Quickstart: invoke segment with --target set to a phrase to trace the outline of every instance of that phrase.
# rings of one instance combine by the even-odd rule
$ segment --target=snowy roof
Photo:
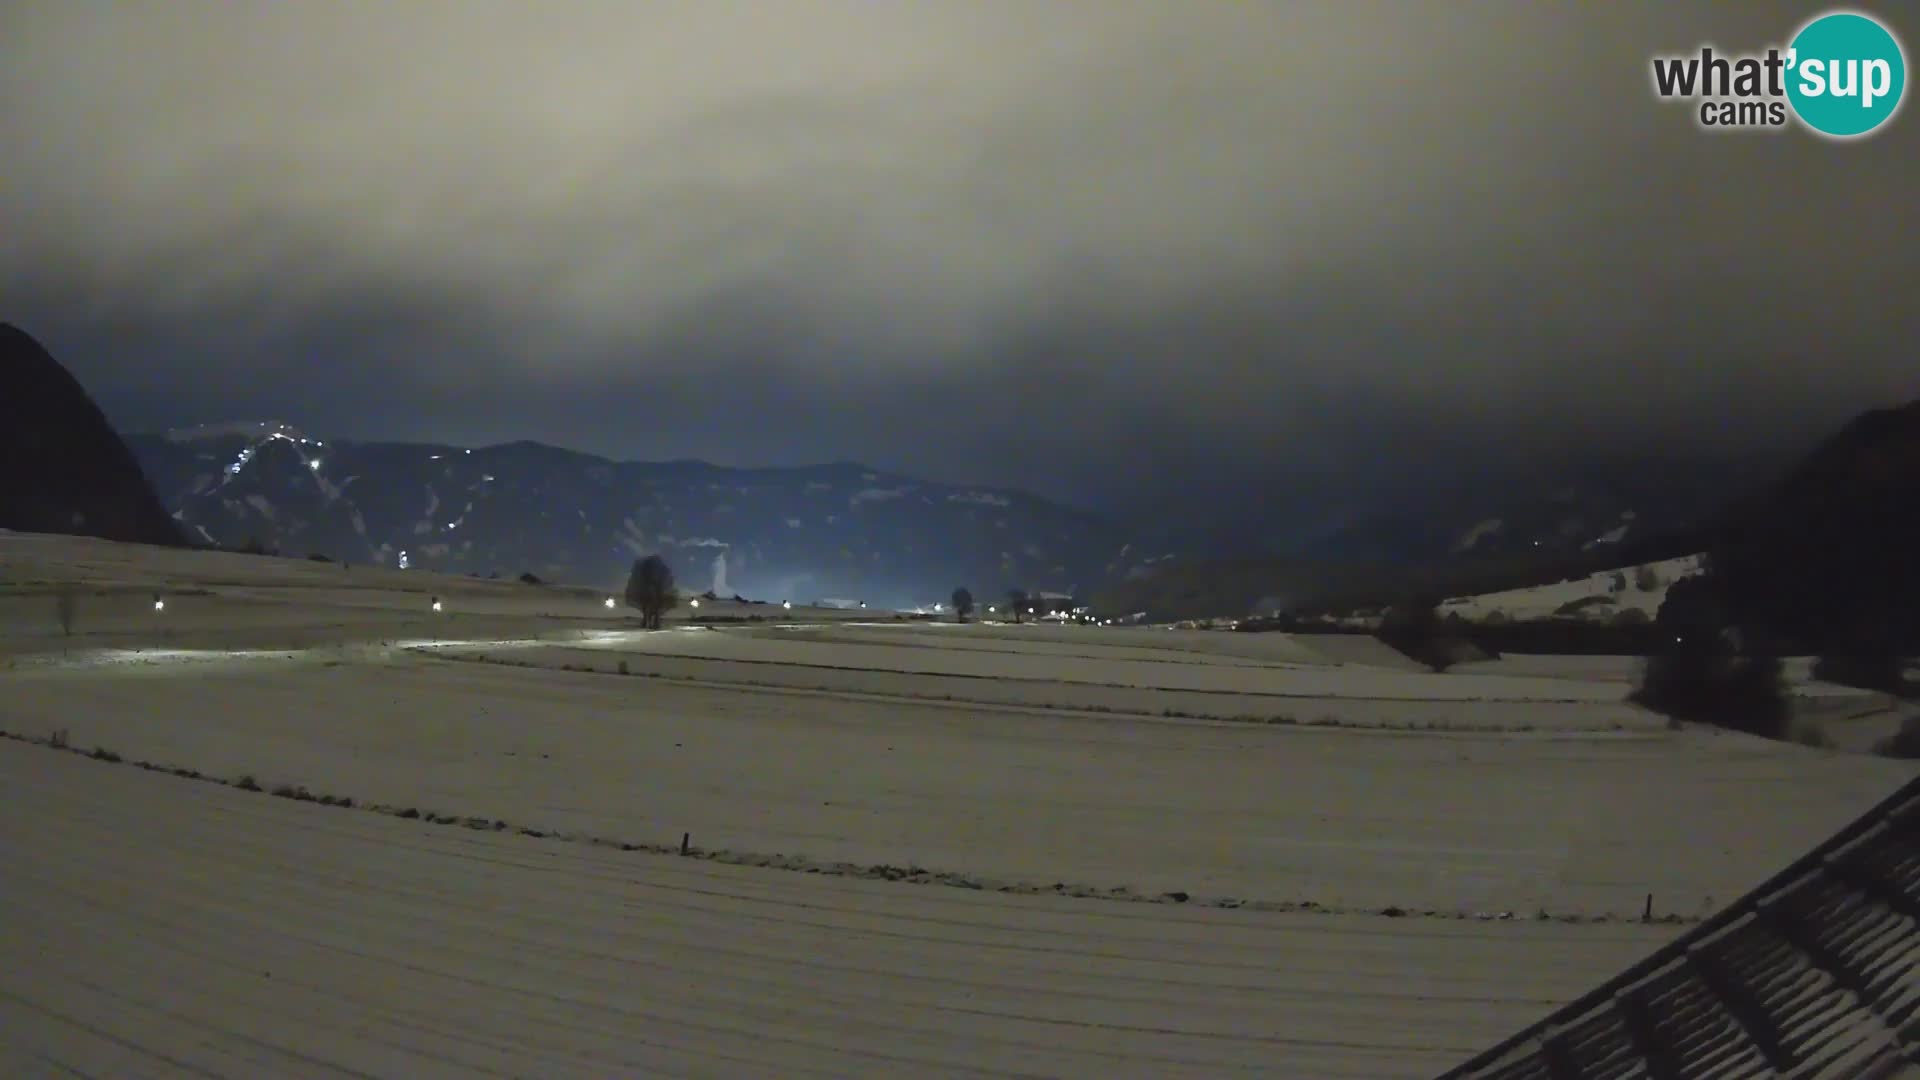
[[[1590,1075],[1604,1061],[1608,1075],[1673,1076],[1726,1075],[1893,1076],[1900,1062],[1912,1062],[1913,987],[1920,984],[1920,922],[1913,918],[1920,893],[1920,779],[1916,779],[1758,888],[1599,988],[1445,1075],[1442,1080]]]

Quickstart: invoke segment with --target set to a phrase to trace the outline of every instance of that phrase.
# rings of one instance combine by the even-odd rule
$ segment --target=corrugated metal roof
[[[1920,783],[1920,777],[1733,905],[1598,989],[1446,1074],[1440,1080],[1609,1080],[1613,1078],[1920,1077]]]

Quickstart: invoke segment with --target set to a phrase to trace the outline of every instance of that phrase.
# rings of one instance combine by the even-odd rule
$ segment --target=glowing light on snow
[[[322,461],[318,458],[314,458],[309,461],[310,470],[317,471],[321,468]]]

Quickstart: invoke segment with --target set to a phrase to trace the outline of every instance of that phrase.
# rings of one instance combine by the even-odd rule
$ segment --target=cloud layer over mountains
[[[1418,5],[948,2],[223,4],[183,0],[110,6],[0,2],[0,144],[10,148],[0,199],[0,297],[128,426],[269,415],[340,434],[479,442],[534,437],[614,456],[778,465],[852,458],[959,482],[1018,483],[1093,505],[1184,490],[1205,474],[1386,476],[1407,448],[1478,455],[1620,448],[1647,438],[1738,449],[1782,423],[1810,433],[1847,412],[1916,395],[1915,116],[1860,144],[1831,144],[1801,132],[1709,135],[1649,90],[1648,58],[1708,43],[1738,52],[1783,42],[1807,13],[1796,5]]]

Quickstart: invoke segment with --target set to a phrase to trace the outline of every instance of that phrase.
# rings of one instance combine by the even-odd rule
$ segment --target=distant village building
[[[1071,593],[1041,591],[1030,595],[1029,604],[1035,614],[1042,617],[1061,617],[1086,613],[1087,608],[1079,604]]]

